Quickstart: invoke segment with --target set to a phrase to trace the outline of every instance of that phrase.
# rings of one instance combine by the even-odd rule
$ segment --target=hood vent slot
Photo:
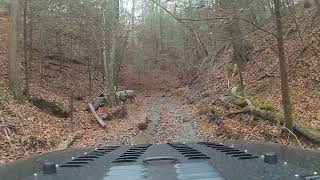
[[[83,167],[96,159],[101,157],[108,153],[113,151],[114,150],[115,150],[120,147],[118,146],[108,146],[99,148],[98,149],[81,156],[80,156],[76,158],[71,161],[69,161],[59,167],[70,167],[74,168],[79,167]]]
[[[123,163],[136,162],[136,160],[138,160],[140,156],[144,154],[147,149],[152,145],[150,144],[146,144],[148,145],[144,145],[134,146],[129,149],[124,153],[112,162],[115,163]]]
[[[173,144],[169,143],[168,145],[180,152],[183,156],[190,160],[199,159],[209,159],[211,158],[206,155],[197,150],[194,149],[184,144]]]
[[[70,167],[74,168],[79,167],[83,167],[83,165],[79,164],[65,164],[60,166],[61,167]]]
[[[209,147],[216,150],[226,154],[227,155],[232,155],[230,156],[238,159],[238,160],[255,159],[260,158],[256,156],[254,156],[251,154],[244,152],[233,147],[230,147],[225,145],[219,144],[212,142],[201,142],[197,144],[203,145],[207,147]]]

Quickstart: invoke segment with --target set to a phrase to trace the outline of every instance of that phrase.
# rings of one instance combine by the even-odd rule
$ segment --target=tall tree
[[[10,88],[13,93],[14,97],[19,100],[23,100],[22,85],[21,75],[20,68],[20,62],[18,58],[17,57],[17,20],[17,12],[19,9],[18,4],[19,6],[18,0],[12,0],[9,5],[10,9],[9,8],[10,13],[10,17],[9,36],[9,84]]]
[[[117,33],[119,29],[119,0],[115,0],[111,1],[111,11],[110,24],[111,24],[110,28],[111,34],[110,33],[111,39],[109,51],[109,59],[107,62],[106,49],[106,35],[104,31],[104,35],[104,64],[105,72],[108,78],[104,78],[108,81],[104,84],[108,87],[105,87],[108,103],[111,106],[115,106],[116,104],[115,73],[115,65],[117,54],[117,49],[116,51],[117,45],[117,39],[118,41]],[[106,15],[104,10],[103,20],[104,22],[104,28],[106,28]]]
[[[314,0],[317,10],[318,15],[320,15],[320,1],[318,0]]]
[[[132,32],[134,31],[135,23],[135,0],[132,0],[132,5],[131,14],[131,18]]]
[[[292,129],[293,127],[293,123],[292,110],[289,93],[289,87],[287,69],[287,63],[285,57],[284,46],[283,31],[281,15],[281,9],[280,0],[273,0],[275,7],[275,13],[277,29],[277,38],[279,62],[280,70],[281,84],[282,100],[282,104],[284,112],[285,120],[286,120],[285,124],[288,129]]]
[[[29,94],[29,76],[30,78],[29,71],[29,67],[28,54],[28,50],[27,33],[27,20],[28,4],[28,0],[24,0],[24,4],[23,23],[23,27],[24,33],[23,31],[24,39],[24,52],[25,70],[25,78],[26,84],[25,89],[25,93],[28,98]],[[31,35],[31,30],[30,33]]]
[[[238,85],[239,91],[242,96],[244,96],[244,91],[243,72],[245,60],[247,59],[246,55],[247,56],[245,48],[244,40],[242,34],[240,23],[240,13],[239,13],[234,0],[229,0],[224,2],[223,7],[227,13],[230,8],[233,11],[229,11],[233,16],[226,26],[226,28],[231,38],[231,42],[233,49],[233,55],[234,73],[239,75],[239,80]]]

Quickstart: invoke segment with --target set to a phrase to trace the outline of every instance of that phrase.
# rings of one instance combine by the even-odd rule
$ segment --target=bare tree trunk
[[[92,79],[91,64],[91,59],[92,57],[90,52],[87,53],[89,53],[88,62],[88,74],[89,78],[88,76],[89,80],[89,94],[92,95]]]
[[[102,50],[104,73],[102,73],[103,75],[105,95],[106,96],[108,92],[108,82],[107,80],[108,70],[107,53],[106,55],[107,47],[107,35],[106,28],[107,24],[106,19],[106,10],[103,10],[103,33],[102,31],[103,38],[102,45],[103,50]],[[103,3],[105,3],[104,8],[106,8],[106,1]]]
[[[103,54],[104,64],[105,74],[107,75],[105,85],[105,93],[107,101],[110,106],[115,106],[116,104],[116,95],[115,84],[114,79],[115,81],[114,74],[114,67],[117,55],[116,56],[117,40],[117,34],[118,28],[119,14],[119,0],[113,0],[112,3],[112,7],[111,28],[111,40],[109,52],[109,60],[107,63],[106,46],[107,41],[106,36],[106,31],[104,31],[104,41],[103,43],[104,47]],[[106,27],[106,15],[104,10],[103,16],[104,28]],[[105,3],[106,5],[106,0]]]
[[[231,42],[233,46],[233,62],[236,66],[235,65],[234,71],[238,73],[239,77],[238,88],[239,86],[240,95],[244,97],[244,91],[245,89],[243,80],[243,76],[244,64],[247,58],[246,50],[245,49],[244,40],[242,36],[241,37],[242,32],[241,32],[239,16],[240,16],[237,9],[232,2],[230,5],[233,9],[234,18],[231,21],[229,26],[228,24],[227,30],[229,31],[231,38]],[[240,38],[235,38],[238,37]]]
[[[156,64],[158,61],[158,48],[157,43],[158,42],[157,38],[158,40],[157,35],[156,24],[155,19],[155,15],[157,11],[157,6],[154,2],[154,4],[152,4],[152,24],[154,35],[154,57]]]
[[[29,89],[29,82],[31,78],[30,68],[31,69],[32,69],[31,65],[33,57],[33,10],[31,5],[30,3],[29,10],[29,46],[28,51],[29,49],[29,55],[28,70],[25,72],[29,72],[28,73],[26,76],[28,75],[28,82],[25,83],[28,83],[28,85],[25,86],[28,86],[28,90]]]
[[[49,40],[48,33],[46,32],[44,32],[44,40],[45,38],[44,43],[44,47],[43,47],[45,51],[45,52],[49,52],[48,42],[47,41]],[[44,53],[42,56],[42,68],[45,69],[43,66],[44,66],[45,58]],[[41,73],[42,77],[44,75],[44,71],[46,70],[42,70],[42,75]]]
[[[108,68],[108,94],[107,92],[108,100],[108,104],[113,107],[114,106],[116,106],[116,96],[115,83],[115,79],[114,77],[115,73],[114,69],[117,56],[117,52],[116,50],[118,42],[117,39],[117,33],[119,30],[118,24],[119,22],[119,0],[113,0],[113,15],[111,23],[112,23],[111,32],[111,41],[112,39],[110,51],[109,55],[110,55],[109,59]]]
[[[135,0],[132,0],[132,7],[131,14],[132,12],[131,17],[132,33],[134,31],[135,23]]]
[[[45,43],[44,43],[40,45],[42,45],[41,49],[40,47],[41,57],[41,61],[40,74],[41,78],[42,76],[44,72],[43,73],[44,63],[44,59],[43,46],[45,46]],[[40,31],[39,35],[39,39],[41,42],[45,42],[43,40],[43,33],[44,32]]]
[[[10,6],[10,16],[9,37],[9,84],[10,88],[13,93],[14,97],[19,100],[23,100],[23,96],[21,84],[22,84],[20,68],[20,62],[17,56],[17,17],[18,5],[18,1],[16,0],[12,0],[9,6]]]
[[[274,16],[274,10],[272,0],[268,0],[268,4],[270,11],[272,19]]]
[[[164,13],[162,8],[160,8],[159,11],[159,39],[158,37],[159,41],[159,47],[160,53],[165,49],[164,34],[165,34],[164,31],[164,22],[165,22],[163,18]],[[161,4],[161,0],[159,0],[159,4]]]
[[[28,0],[24,0],[24,12],[23,17],[24,33],[23,31],[24,39],[24,53],[25,69],[25,79],[26,83],[25,88],[25,93],[28,98],[29,96],[29,68],[28,53],[27,30],[27,20],[28,4]]]
[[[282,26],[281,11],[280,0],[274,0],[277,29],[277,36],[278,48],[279,62],[280,70],[281,84],[282,100],[282,104],[284,112],[284,114],[286,122],[286,127],[291,130],[293,129],[293,123],[292,110],[289,93],[289,87],[287,69],[287,63],[285,59],[284,47],[283,32]]]
[[[58,46],[59,60],[59,72],[61,76],[62,70],[62,65],[63,67],[62,60],[62,46],[61,48],[62,44],[61,37],[60,33],[57,33],[58,42]]]
[[[70,121],[73,125],[74,123],[74,85],[71,90],[70,97]]]

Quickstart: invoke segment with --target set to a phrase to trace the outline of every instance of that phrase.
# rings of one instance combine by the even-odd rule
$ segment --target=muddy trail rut
[[[179,142],[190,142],[199,141],[199,139],[197,131],[194,127],[191,122],[192,118],[181,106],[177,101],[169,97],[156,96],[152,97],[148,97],[144,100],[145,112],[146,116],[148,120],[148,125],[146,131],[140,131],[139,134],[132,139],[132,144],[156,143]]]

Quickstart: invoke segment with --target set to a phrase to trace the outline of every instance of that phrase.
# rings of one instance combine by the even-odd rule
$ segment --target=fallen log
[[[75,133],[73,133],[68,136],[67,139],[60,143],[57,149],[55,150],[61,150],[69,148],[76,140],[81,138],[83,134],[84,133],[77,132]]]
[[[88,105],[90,110],[92,113],[97,122],[101,125],[100,126],[104,127],[102,128],[106,127],[106,124],[102,119],[96,112],[92,104],[90,102]]]
[[[247,112],[252,114],[256,116],[267,120],[271,122],[283,125],[285,124],[285,119],[283,115],[279,116],[275,115],[273,112],[265,110],[260,109],[254,106],[250,100],[248,98],[237,95],[233,90],[232,95],[233,96],[227,96],[227,98],[223,97],[219,99],[222,101],[226,99],[229,100],[226,102],[230,102],[234,104],[239,105],[242,107],[243,103],[239,103],[239,101],[234,101],[235,99],[239,99],[243,100],[246,105],[245,109],[243,111],[239,111],[240,114],[241,113],[245,113]],[[310,140],[311,142],[319,144],[320,142],[320,131],[312,130],[307,130],[307,128],[304,128],[303,125],[295,123],[293,127],[293,130],[298,133]],[[226,116],[231,115],[239,113],[238,112],[234,112],[236,113],[230,113]],[[232,97],[234,98],[229,98]]]
[[[306,126],[305,128],[304,125],[299,124],[295,124],[294,129],[297,132],[303,136],[306,137],[314,143],[320,144],[320,132],[315,130],[306,130]],[[313,131],[315,132],[312,132]]]
[[[122,90],[124,91],[120,91],[116,92],[116,95],[119,100],[123,101],[130,100],[134,100],[136,99],[136,95],[134,94],[134,90]]]
[[[94,108],[95,111],[97,111],[105,101],[105,99],[106,98],[102,97],[99,96],[95,98],[92,102],[93,103],[91,103]]]
[[[106,101],[107,101],[105,96],[102,92],[100,95],[96,97],[93,101],[88,104],[89,109],[92,113],[97,122],[103,127],[107,126],[106,125],[106,124],[103,120],[96,112],[102,104],[106,103]],[[128,100],[129,99],[135,99],[136,96],[135,95],[133,90],[122,90],[124,91],[120,91],[116,92],[116,95],[119,100],[124,101]],[[115,109],[117,110],[115,112],[118,114],[117,112],[122,112],[119,114],[126,114],[126,111],[122,111],[122,110],[123,108],[119,109]],[[119,111],[120,109],[121,111]]]
[[[135,100],[136,98],[135,93],[134,95],[134,90],[122,90],[124,91],[120,91],[116,92],[116,95],[117,99],[118,99],[122,101],[131,100]],[[102,93],[94,99],[91,103],[95,110],[96,112],[102,104],[106,103],[106,99],[104,94]]]
[[[250,110],[246,108],[243,110],[238,111],[230,112],[226,115],[226,117],[230,117],[236,115],[250,112]]]
[[[60,65],[59,63],[52,62],[48,62],[49,65],[57,66],[61,66]],[[65,66],[63,63],[62,68],[72,68],[70,66],[66,65]]]
[[[56,55],[48,55],[44,57],[52,60],[60,61],[61,60],[63,62],[77,64],[85,65],[85,63],[79,60],[70,58],[64,56]]]
[[[279,75],[267,73],[264,74],[264,75],[257,79],[257,81],[260,81],[267,78],[278,77],[279,77]]]
[[[285,124],[285,119],[283,116],[279,117],[276,117],[272,112],[255,108],[256,109],[250,109],[252,114],[256,116],[270,121],[275,123],[279,123],[283,125]],[[302,125],[296,123],[293,127],[294,132],[296,132],[310,140],[311,142],[319,144],[320,142],[320,136],[318,136],[302,127]],[[320,133],[319,131],[318,133]]]

